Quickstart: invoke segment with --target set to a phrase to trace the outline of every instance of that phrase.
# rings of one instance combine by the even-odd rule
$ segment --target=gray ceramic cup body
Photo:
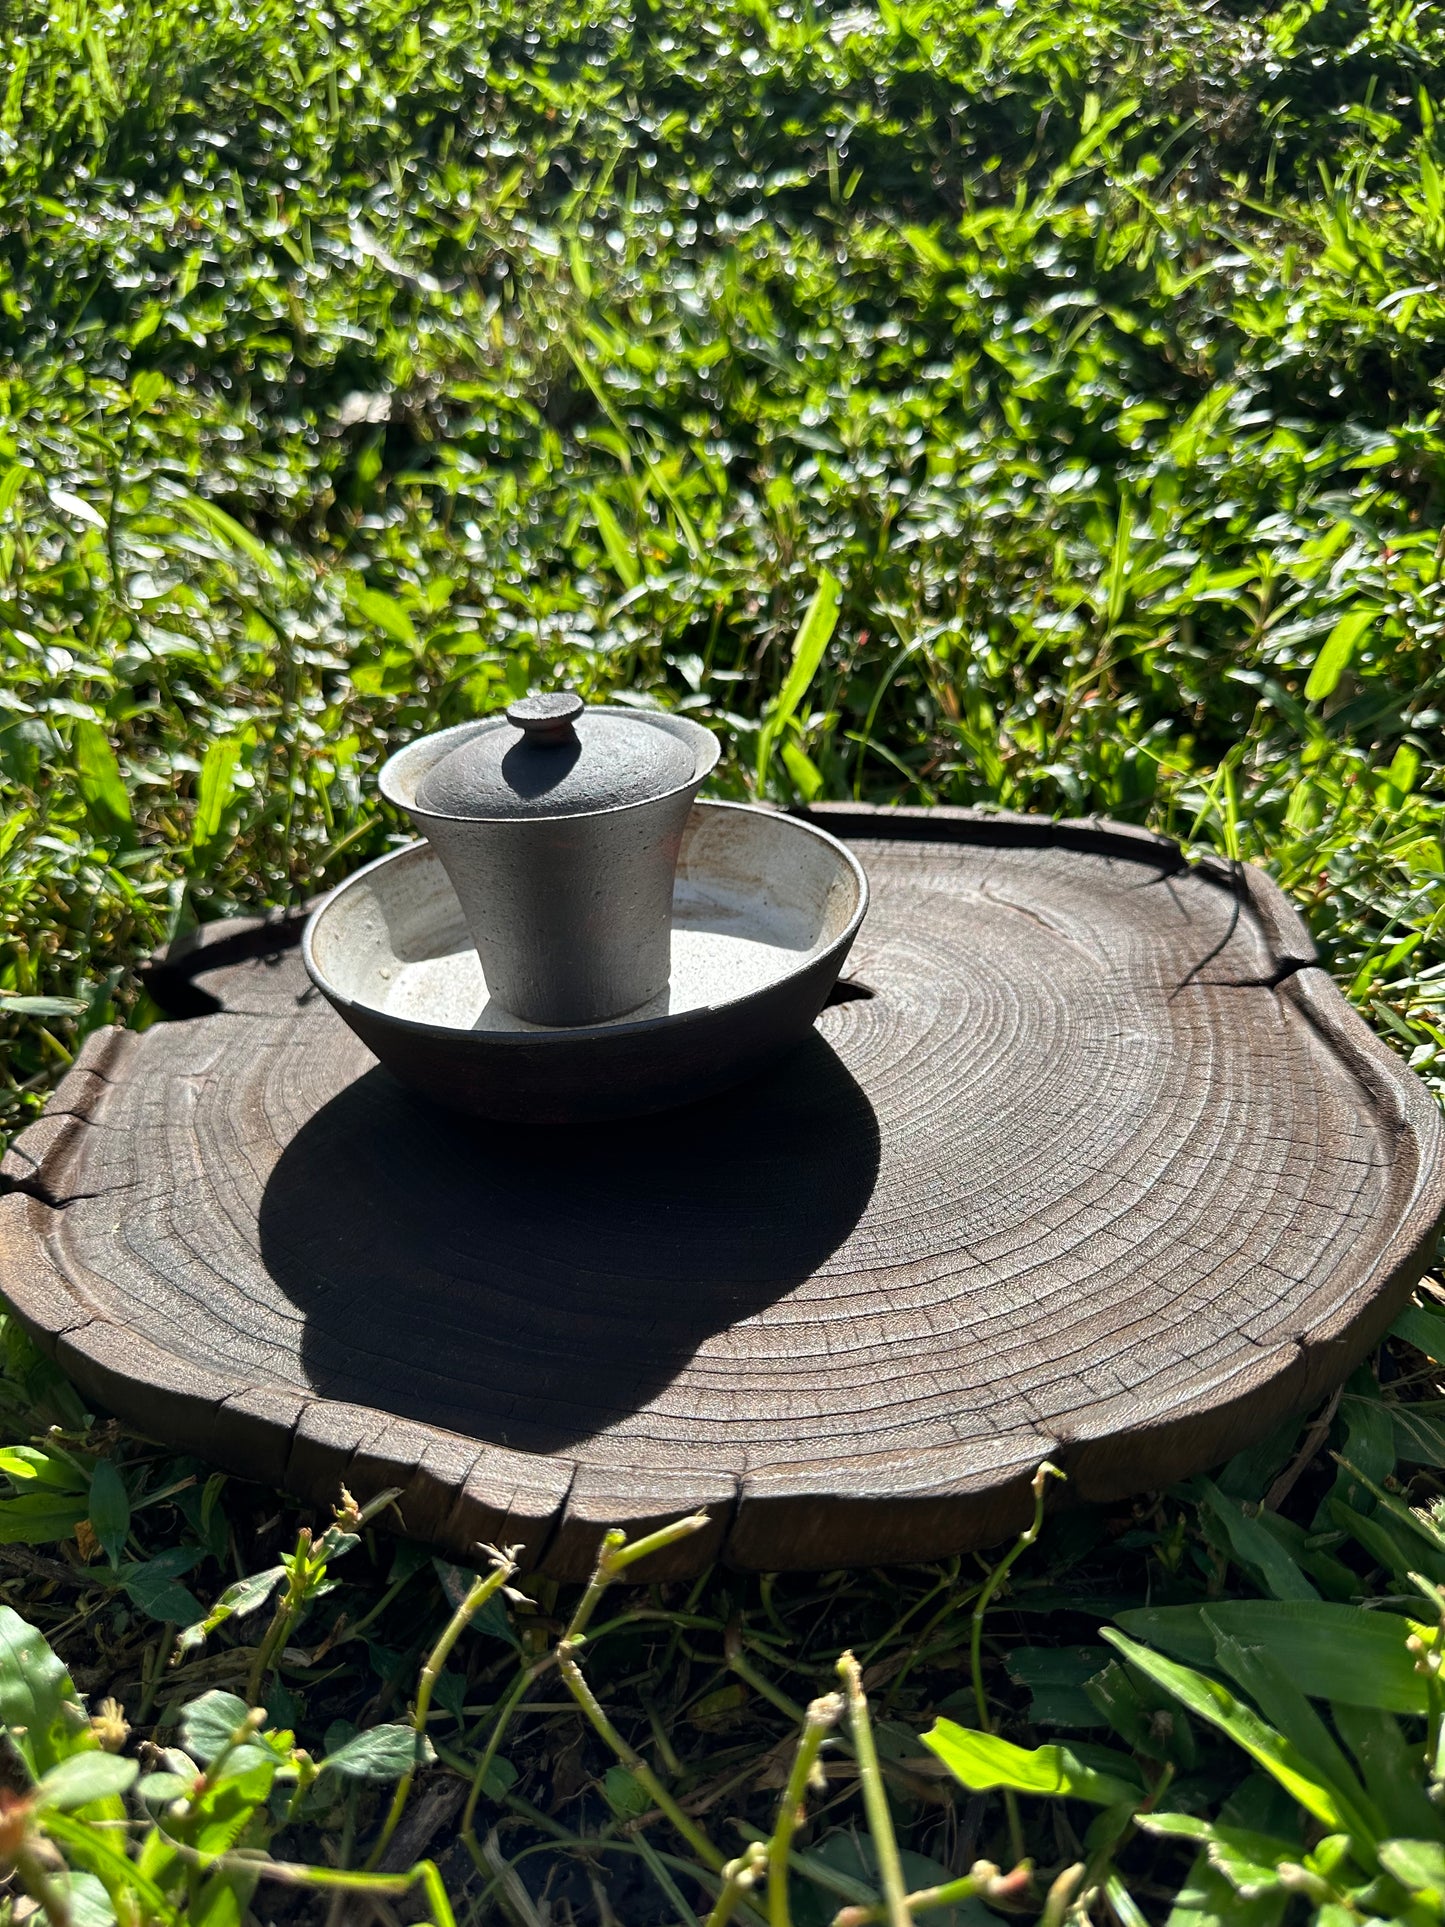
[[[547,1026],[586,1025],[624,1014],[660,995],[670,978],[672,888],[683,831],[698,790],[717,761],[720,746],[710,731],[684,718],[628,710],[626,719],[666,730],[692,751],[693,773],[686,783],[658,797],[575,815],[493,818],[440,815],[420,806],[416,794],[433,766],[482,730],[511,727],[498,717],[420,738],[389,759],[379,775],[382,794],[406,812],[435,848],[449,876],[480,958],[490,998],[524,1021]]]

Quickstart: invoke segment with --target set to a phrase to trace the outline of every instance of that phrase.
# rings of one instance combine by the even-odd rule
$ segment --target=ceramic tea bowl
[[[486,978],[457,897],[435,847],[424,841],[394,851],[353,874],[317,908],[302,938],[305,968],[341,1017],[398,1080],[451,1109],[497,1120],[560,1123],[593,1122],[693,1103],[751,1076],[803,1042],[832,991],[867,908],[867,878],[852,851],[816,826],[768,810],[699,800],[692,808],[684,833],[671,902],[671,973],[665,989],[638,1010],[596,1025],[551,1027],[528,1024],[500,1004]]]

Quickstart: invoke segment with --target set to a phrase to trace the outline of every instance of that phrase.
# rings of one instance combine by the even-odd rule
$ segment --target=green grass
[[[1172,0],[822,8],[757,1],[399,7],[11,1],[0,69],[0,883],[0,1125],[23,1125],[92,1027],[151,1018],[136,964],[190,921],[307,898],[405,832],[376,798],[375,767],[395,742],[555,681],[686,709],[724,737],[720,791],[1104,812],[1269,866],[1300,905],[1346,993],[1425,1077],[1445,1088],[1442,683],[1445,324],[1445,18],[1378,0],[1197,7]],[[590,1661],[625,1732],[678,1787],[711,1790],[706,1821],[729,1853],[772,1821],[791,1704],[829,1688],[844,1645],[874,1670],[887,1780],[908,1848],[946,1867],[1011,1853],[1003,1807],[908,1768],[930,1715],[967,1706],[969,1562],[950,1571],[748,1583],[727,1575],[629,1607]],[[1196,1486],[1113,1515],[1061,1518],[1017,1569],[989,1621],[989,1700],[1012,1736],[1029,1738],[1028,1673],[1095,1660],[1099,1622],[1146,1599],[1244,1596],[1289,1584],[1266,1544]],[[486,1810],[522,1879],[593,1920],[604,1873],[625,1922],[679,1918],[665,1826],[626,1831],[635,1788],[569,1711],[531,1715],[506,1743],[516,1775]],[[369,1538],[268,1688],[320,1755],[327,1724],[400,1714],[447,1609],[428,1563]],[[145,1605],[70,1552],[34,1555],[5,1588],[99,1691],[118,1685],[145,1727],[177,1692]],[[195,1484],[139,1514],[124,1565],[190,1547],[203,1601],[295,1539],[292,1509],[194,1470]],[[1334,1467],[1315,1459],[1267,1531],[1306,1575],[1335,1533],[1353,1598],[1399,1594],[1386,1544],[1331,1520]],[[1428,1510],[1440,1492],[1433,1415],[1378,1420],[1374,1381],[1358,1382],[1328,1438]],[[467,1635],[438,1741],[472,1762],[515,1656],[500,1631]],[[1186,1875],[1185,1847],[1135,1831],[1117,1861],[1151,1918]],[[838,624],[807,688],[786,687],[793,637],[825,574],[842,585]],[[1024,1801],[1027,1845],[1042,1868],[1071,1864],[1087,1813]],[[67,1417],[142,1497],[162,1491],[173,1467]],[[863,1809],[844,1776],[808,1838],[842,1865]],[[364,1858],[378,1796],[356,1781],[334,1818],[345,1853]],[[1218,1814],[1242,1775],[1207,1752],[1198,1810]],[[1434,1394],[1417,1350],[1383,1396],[1389,1412]],[[1220,1488],[1252,1506],[1274,1473],[1255,1465]],[[1092,1918],[1138,1927],[1105,1878]],[[773,1694],[728,1664],[732,1625]],[[11,1432],[29,1436],[35,1397],[16,1392]],[[532,1625],[572,1610],[540,1587]],[[798,1927],[828,1916],[805,1881]],[[1234,1908],[1272,1923],[1276,1892]]]

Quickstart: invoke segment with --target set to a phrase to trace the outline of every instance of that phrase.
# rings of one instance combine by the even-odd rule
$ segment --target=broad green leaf
[[[1139,97],[1126,97],[1091,121],[1085,115],[1083,135],[1072,151],[1061,174],[1065,177],[1075,171],[1102,146],[1109,134],[1125,120],[1133,115],[1140,105]]]
[[[1305,686],[1305,697],[1311,701],[1319,701],[1333,693],[1353,656],[1360,640],[1380,613],[1379,608],[1368,607],[1349,611],[1337,621],[1319,653]]]
[[[96,1828],[91,1815],[71,1816],[52,1808],[46,1815],[46,1832],[64,1848],[68,1861],[100,1879],[107,1891],[124,1893],[144,1902],[155,1921],[169,1927],[179,1919],[175,1908],[124,1847],[125,1827]],[[124,1807],[118,1799],[111,1804],[117,1809],[114,1818],[124,1820]]]
[[[257,1877],[242,1875],[227,1867],[197,1882],[187,1911],[187,1927],[240,1927],[248,1914],[248,1902]]]
[[[209,1634],[231,1617],[244,1617],[263,1605],[286,1576],[285,1568],[278,1565],[259,1573],[246,1577],[234,1583],[224,1591],[207,1614],[184,1629],[179,1636],[177,1644],[181,1651],[188,1651],[200,1646]]]
[[[1326,1501],[1326,1513],[1331,1522],[1354,1538],[1401,1588],[1411,1587],[1410,1572],[1419,1571],[1438,1582],[1445,1581],[1445,1564],[1425,1546],[1420,1545],[1409,1530],[1403,1528],[1386,1513],[1378,1511],[1367,1516],[1335,1498]]]
[[[781,758],[798,792],[806,802],[814,801],[824,788],[824,779],[821,772],[800,746],[791,741],[785,741],[780,748]]]
[[[46,1545],[69,1539],[86,1513],[86,1498],[47,1490],[21,1493],[17,1498],[0,1500],[0,1544]]]
[[[1299,1845],[1245,1829],[1226,1826],[1181,1812],[1136,1816],[1136,1823],[1142,1830],[1160,1837],[1194,1839],[1203,1845],[1210,1865],[1244,1898],[1256,1898],[1268,1892],[1276,1881],[1279,1862],[1299,1859]]]
[[[1038,1795],[1079,1798],[1104,1807],[1141,1801],[1143,1794],[1127,1755],[1111,1755],[1117,1770],[1103,1773],[1081,1761],[1076,1750],[1052,1744],[1029,1751],[999,1737],[962,1727],[940,1718],[921,1740],[965,1786],[976,1792],[1001,1787]]]
[[[1255,1710],[1323,1786],[1328,1788],[1344,1827],[1358,1839],[1376,1839],[1387,1829],[1333,1733],[1272,1652],[1264,1646],[1247,1644],[1223,1632],[1206,1611],[1206,1618],[1216,1635],[1216,1654],[1219,1665],[1249,1697]]]
[[[230,735],[211,741],[203,758],[197,786],[197,805],[192,830],[192,844],[199,851],[204,851],[220,834],[227,808],[235,793],[235,776],[243,746],[243,739],[238,735]]]
[[[78,1465],[67,1453],[30,1446],[0,1447],[0,1470],[22,1487],[29,1482],[73,1496],[83,1496],[88,1488],[88,1481]]]
[[[372,1728],[357,1734],[321,1761],[321,1771],[334,1771],[346,1779],[394,1781],[434,1756],[429,1743],[408,1725],[393,1723]]]
[[[1426,1794],[1418,1744],[1409,1744],[1398,1719],[1381,1709],[1338,1703],[1332,1708],[1336,1728],[1353,1755],[1369,1796],[1384,1821],[1383,1832],[1401,1834],[1426,1834],[1438,1824],[1438,1816]]]
[[[1117,1623],[1127,1632],[1196,1667],[1213,1665],[1216,1644],[1204,1614],[1223,1632],[1245,1644],[1263,1646],[1276,1654],[1301,1692],[1311,1697],[1379,1707],[1398,1712],[1423,1712],[1426,1706],[1425,1685],[1405,1644],[1414,1629],[1412,1621],[1391,1612],[1362,1612],[1356,1607],[1328,1602],[1224,1601],[1208,1605],[1136,1609],[1117,1614]]]
[[[1107,1649],[1097,1646],[1081,1647],[1016,1647],[1007,1654],[1008,1677],[1030,1689],[1029,1719],[1033,1724],[1068,1727],[1072,1729],[1104,1727],[1110,1721],[1083,1688],[1111,1661]]]
[[[603,1795],[614,1813],[622,1820],[634,1819],[649,1810],[653,1803],[651,1794],[633,1774],[620,1765],[614,1765],[603,1776]]]
[[[84,1015],[89,1006],[85,999],[38,995],[21,995],[10,993],[0,993],[0,1010],[17,1015],[41,1017],[70,1017]]]
[[[1201,1479],[1202,1506],[1223,1533],[1230,1555],[1254,1574],[1276,1600],[1315,1600],[1319,1595],[1285,1549],[1260,1520],[1245,1513],[1239,1502],[1224,1495],[1209,1478]]]
[[[471,1620],[468,1628],[469,1634],[481,1632],[500,1639],[520,1651],[521,1643],[511,1621],[505,1602],[499,1593],[493,1593]],[[434,1558],[431,1563],[441,1581],[445,1594],[453,1607],[460,1607],[472,1582],[480,1575],[469,1569],[461,1568],[444,1560]]]
[[[794,1855],[793,1866],[822,1890],[844,1900],[865,1901],[879,1886],[878,1858],[872,1838],[864,1831],[840,1828],[824,1835],[804,1854]],[[899,1861],[908,1891],[937,1887],[951,1879],[950,1869],[923,1854],[899,1847]],[[919,1915],[933,1927],[995,1927],[998,1918],[974,1900],[955,1909]]]
[[[421,649],[421,640],[406,609],[396,598],[354,579],[349,588],[349,599],[359,614],[393,640],[403,644],[415,654]]]
[[[1340,1416],[1344,1424],[1344,1438],[1338,1454],[1341,1462],[1331,1494],[1369,1515],[1377,1506],[1370,1486],[1380,1484],[1393,1471],[1396,1457],[1392,1414],[1382,1399],[1373,1372],[1364,1366],[1352,1374],[1341,1403]]]
[[[756,763],[756,777],[759,790],[764,788],[768,775],[773,745],[811,687],[837,623],[842,586],[832,573],[824,571],[795,638],[789,671],[777,698],[769,708],[759,735]]]
[[[178,1583],[179,1577],[188,1572],[205,1556],[203,1549],[196,1547],[171,1547],[147,1561],[128,1563],[119,1568],[118,1579],[132,1602],[153,1618],[163,1622],[187,1625],[201,1617],[202,1608],[191,1593]]]
[[[130,389],[131,406],[139,412],[149,408],[165,394],[168,386],[166,378],[156,370],[148,369],[139,372],[132,381]]]
[[[1262,1440],[1240,1452],[1223,1467],[1216,1480],[1220,1491],[1234,1500],[1260,1502],[1276,1475],[1294,1455],[1306,1421],[1295,1416],[1275,1429]]]
[[[8,1606],[0,1605],[0,1723],[16,1746],[33,1777],[40,1779],[62,1760],[75,1753],[95,1749],[96,1744],[66,1668],[36,1628],[28,1624]]]
[[[482,1782],[483,1792],[491,1799],[498,1800],[517,1783],[520,1776],[518,1770],[510,1760],[501,1756],[495,1756],[489,1764]]]
[[[642,572],[634,545],[629,543],[609,504],[600,494],[594,491],[587,498],[605,551],[614,571],[627,589],[636,588],[642,578]]]
[[[188,1777],[173,1771],[158,1771],[144,1775],[137,1781],[136,1790],[137,1796],[151,1804],[168,1804],[185,1794],[192,1788],[196,1777],[194,1773]]]
[[[138,1762],[96,1749],[74,1754],[58,1763],[41,1778],[35,1792],[36,1805],[68,1811],[125,1792],[135,1781],[139,1772]]]
[[[1409,1505],[1378,1483],[1365,1480],[1358,1467],[1344,1462],[1341,1470],[1354,1476],[1375,1501],[1373,1518],[1382,1523],[1387,1521],[1405,1535],[1416,1555],[1416,1564],[1433,1577],[1437,1577],[1445,1564],[1445,1535],[1430,1512]]]
[[[217,1689],[208,1692],[186,1706],[182,1713],[180,1724],[180,1743],[186,1752],[205,1766],[228,1745],[247,1717],[249,1710],[245,1702],[235,1695]]]
[[[283,573],[277,558],[247,529],[213,502],[182,489],[171,488],[171,499],[196,525],[221,543],[223,547],[239,551],[272,579],[281,581]]]
[[[1445,1901],[1445,1846],[1437,1839],[1396,1838],[1381,1842],[1377,1855],[1385,1869],[1411,1891],[1429,1896],[1438,1909]]]
[[[835,629],[840,606],[841,584],[833,574],[825,570],[820,576],[819,585],[806,611],[795,641],[788,675],[772,709],[775,725],[780,726],[791,718],[811,686]]]
[[[92,1529],[112,1566],[118,1563],[129,1532],[131,1511],[129,1497],[120,1474],[112,1460],[103,1457],[97,1463],[91,1479],[88,1500],[88,1515]]]
[[[130,802],[115,753],[104,730],[96,722],[77,720],[74,730],[74,749],[77,786],[91,816],[103,830],[128,832],[134,827]]]
[[[1111,1628],[1101,1628],[1102,1635],[1131,1664],[1169,1691],[1187,1710],[1221,1730],[1283,1786],[1305,1809],[1331,1829],[1342,1826],[1341,1808],[1333,1790],[1321,1781],[1290,1743],[1272,1729],[1222,1685],[1144,1648]]]
[[[1116,1658],[1084,1682],[1083,1695],[1101,1718],[1137,1754],[1173,1765],[1177,1769],[1190,1772],[1198,1765],[1198,1746],[1189,1718],[1169,1695],[1151,1682],[1133,1677]]]
[[[1395,794],[1396,802],[1408,795],[1414,788],[1421,766],[1421,758],[1418,751],[1406,742],[1398,746],[1384,775],[1384,780]]]
[[[929,230],[914,224],[902,228],[902,236],[923,265],[939,270],[948,270],[952,265],[952,259]]]
[[[4,517],[18,498],[27,480],[34,479],[35,472],[18,461],[0,470],[0,517]]]
[[[1392,1335],[1400,1337],[1437,1362],[1445,1362],[1445,1309],[1413,1303],[1399,1315],[1390,1329]]]
[[[102,1880],[94,1874],[82,1871],[66,1870],[55,1877],[63,1892],[72,1927],[113,1927],[117,1917],[111,1896]]]
[[[1412,1464],[1445,1467],[1445,1409],[1437,1400],[1427,1408],[1423,1402],[1401,1401],[1390,1408],[1397,1454],[1400,1459]]]
[[[192,1843],[200,1854],[223,1853],[236,1845],[250,1825],[257,1809],[268,1799],[275,1779],[277,1760],[249,1746],[230,1756],[222,1779],[203,1796],[196,1809],[198,1823],[191,1832]]]

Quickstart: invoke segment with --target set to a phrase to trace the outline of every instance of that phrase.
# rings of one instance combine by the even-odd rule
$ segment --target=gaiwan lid
[[[429,768],[418,787],[415,800],[422,811],[441,816],[487,820],[591,815],[660,798],[696,781],[699,755],[689,737],[696,728],[663,715],[586,705],[572,692],[532,695],[509,705],[504,717],[473,734]]]

